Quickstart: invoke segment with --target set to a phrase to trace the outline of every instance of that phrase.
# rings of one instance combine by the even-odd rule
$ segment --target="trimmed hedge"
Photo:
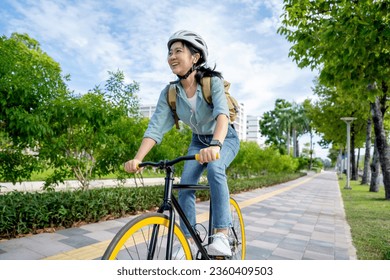
[[[158,186],[156,187],[150,187],[130,188],[120,187],[93,189],[85,191],[78,190],[74,191],[42,192],[11,192],[0,195],[0,238],[12,238],[26,234],[35,234],[41,232],[46,229],[67,228],[75,226],[85,223],[92,223],[104,220],[117,218],[135,214],[142,211],[153,210],[162,203],[163,191],[163,187]],[[298,178],[303,174],[275,174],[249,179],[241,179],[229,180],[229,186],[231,194],[258,188],[264,187]],[[197,195],[201,200],[205,200],[209,199],[209,192],[201,191]]]

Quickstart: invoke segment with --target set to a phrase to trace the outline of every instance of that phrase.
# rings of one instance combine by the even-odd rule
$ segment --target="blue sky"
[[[175,78],[166,62],[167,52],[166,43],[170,35],[177,30],[186,29],[199,33],[207,42],[209,49],[209,65],[217,64],[217,68],[232,85],[231,92],[240,102],[244,103],[247,114],[260,116],[265,112],[273,109],[276,98],[283,98],[289,101],[301,102],[307,98],[314,98],[311,89],[315,75],[308,69],[299,69],[288,55],[290,44],[281,36],[275,32],[280,25],[283,0],[235,0],[217,1],[195,0],[191,1],[153,0],[113,0],[109,1],[91,0],[2,0],[0,15],[0,34],[8,36],[13,32],[26,33],[40,43],[43,50],[61,65],[63,73],[71,75],[70,89],[80,93],[85,93],[96,85],[103,85],[108,76],[108,71],[120,70],[124,72],[128,82],[137,81],[140,85],[139,95],[143,104],[154,104],[164,86]]]

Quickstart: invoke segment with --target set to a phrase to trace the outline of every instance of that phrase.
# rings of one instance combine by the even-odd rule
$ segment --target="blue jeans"
[[[218,229],[229,228],[232,224],[230,212],[229,191],[227,183],[226,170],[237,154],[239,150],[240,142],[234,128],[229,125],[228,131],[221,150],[219,159],[215,161],[202,165],[195,161],[186,161],[184,167],[180,183],[193,185],[198,183],[203,172],[207,167],[207,178],[210,186],[213,228]],[[179,190],[179,203],[192,226],[196,225],[195,197],[195,190]],[[212,139],[213,135],[201,135],[193,134],[191,143],[188,150],[188,155],[198,154],[201,149],[206,148]],[[191,236],[181,220],[181,226],[186,237]]]

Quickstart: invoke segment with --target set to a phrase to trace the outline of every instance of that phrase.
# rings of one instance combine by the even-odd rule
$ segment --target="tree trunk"
[[[369,181],[370,183],[370,163],[371,155],[370,157],[371,147],[371,131],[372,123],[370,118],[369,117],[367,121],[366,134],[365,150],[364,167],[363,174],[361,184],[368,184]]]
[[[293,145],[293,157],[295,157],[296,158],[298,153],[297,152],[297,144],[296,129],[294,126],[292,129]]]
[[[340,177],[342,175],[344,170],[343,169],[343,155],[342,150],[340,147],[339,153],[337,158],[336,167],[337,172]]]
[[[290,126],[288,123],[287,136],[287,155],[290,155]]]
[[[355,180],[359,180],[359,170],[360,154],[360,148],[359,147],[357,151],[358,151],[356,163],[356,169],[357,179]]]
[[[377,97],[374,103],[371,103],[371,112],[373,119],[374,128],[375,134],[375,139],[378,151],[381,168],[383,176],[383,182],[385,190],[385,199],[390,201],[390,153],[383,124],[383,117],[386,110],[386,99],[387,97],[386,94],[381,98]],[[382,92],[388,92],[387,91]]]
[[[351,140],[350,155],[351,159],[350,160],[350,165],[351,169],[350,171],[351,176],[351,180],[358,180],[358,177],[356,168],[356,164],[355,147],[355,138],[354,127],[352,124],[351,135]]]
[[[313,135],[310,130],[310,159],[309,166],[309,170],[312,170],[313,153]]]
[[[374,144],[374,152],[372,161],[371,166],[371,173],[372,173],[369,191],[372,192],[378,192],[379,190],[379,182],[380,166],[378,150],[376,146],[376,144]]]

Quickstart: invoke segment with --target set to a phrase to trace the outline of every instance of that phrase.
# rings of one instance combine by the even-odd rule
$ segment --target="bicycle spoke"
[[[154,260],[167,258],[166,257],[168,230],[169,221],[165,215],[159,214],[148,215],[142,216],[129,223],[126,228],[119,232],[116,237],[110,244],[103,257],[103,259],[111,259],[146,260],[150,254],[150,258]],[[172,235],[173,241],[174,249],[186,247],[187,252],[189,252],[188,244],[183,234],[179,228],[175,225],[173,237]],[[156,237],[152,233],[156,225]],[[152,241],[153,236],[157,239]]]

